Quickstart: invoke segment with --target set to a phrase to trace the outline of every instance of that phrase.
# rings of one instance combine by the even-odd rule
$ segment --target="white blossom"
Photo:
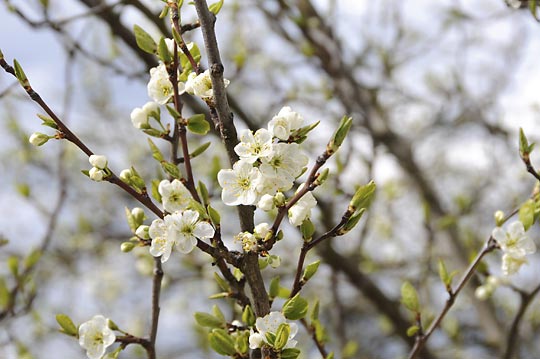
[[[257,247],[257,241],[256,237],[252,234],[248,232],[242,232],[240,233],[234,237],[234,240],[241,243],[242,245],[243,250],[247,252],[252,251],[256,251]]]
[[[507,253],[505,253],[502,258],[502,270],[504,275],[506,276],[511,275],[517,273],[522,265],[528,263],[526,257],[514,257],[511,255]]]
[[[269,232],[271,228],[269,224],[265,222],[264,222],[255,226],[254,230],[254,234],[257,238],[264,239]]]
[[[283,143],[274,144],[272,156],[263,158],[262,163],[259,168],[264,178],[263,187],[258,190],[263,193],[275,193],[276,190],[285,191],[291,188],[295,179],[302,173],[303,169],[308,164],[308,157],[301,152],[299,144],[293,143],[289,144]]]
[[[132,123],[134,127],[140,129],[144,129],[149,128],[149,117],[152,116],[159,118],[159,104],[153,101],[149,101],[141,108],[137,108],[133,109],[130,115]]]
[[[274,311],[265,316],[257,318],[255,324],[258,334],[252,331],[249,338],[250,348],[255,349],[262,347],[264,343],[268,343],[266,337],[266,333],[276,334],[277,330],[282,323],[289,324],[290,330],[289,339],[284,348],[291,348],[296,346],[297,341],[293,339],[298,331],[298,327],[296,323],[287,323],[285,316],[280,312]]]
[[[268,125],[269,130],[273,136],[279,139],[283,140],[287,140],[292,132],[298,129],[302,126],[303,120],[302,116],[296,112],[292,111],[290,107],[287,106],[282,108],[276,116],[275,115]]]
[[[79,343],[87,352],[87,357],[90,359],[100,359],[105,354],[106,348],[114,343],[116,339],[114,332],[108,327],[107,319],[101,315],[96,315],[90,320],[80,325],[79,330]]]
[[[97,168],[100,169],[105,169],[107,166],[107,160],[106,156],[102,155],[91,155],[89,158],[89,162],[92,166]]]
[[[233,165],[233,169],[223,169],[218,172],[218,181],[223,190],[222,191],[222,199],[225,204],[230,206],[241,205],[252,205],[257,202],[259,195],[257,191],[259,184],[261,175],[258,168],[252,166],[250,163],[240,160]]]
[[[316,206],[317,202],[312,193],[308,191],[302,198],[291,207],[288,211],[289,222],[294,226],[300,226],[305,219],[310,217],[311,213],[311,209]]]
[[[175,179],[171,182],[168,180],[162,180],[158,187],[158,191],[162,198],[162,203],[163,207],[167,212],[171,213],[185,209],[187,206],[191,197],[190,193],[183,183],[177,179]]]
[[[98,182],[102,181],[105,176],[105,172],[102,170],[96,167],[92,167],[89,171],[89,177],[94,181]]]
[[[508,231],[504,231],[501,227],[496,227],[492,232],[492,236],[498,243],[503,251],[507,254],[515,258],[520,258],[533,253],[536,251],[536,247],[534,243],[526,234],[523,225],[521,221],[515,221],[508,226]]]
[[[273,152],[272,140],[272,136],[268,130],[264,129],[260,129],[255,132],[255,135],[250,129],[245,129],[240,132],[240,142],[234,149],[241,159],[245,160],[246,162],[253,163],[259,158],[271,156]]]
[[[156,67],[150,69],[150,74],[151,78],[147,86],[148,95],[156,102],[161,105],[165,104],[169,101],[173,94],[173,86],[169,78],[169,75],[165,66],[162,62]],[[179,81],[178,86],[179,95],[185,92],[185,84]]]
[[[165,216],[163,220],[159,219],[154,220],[151,225],[149,230],[149,234],[152,239],[150,250],[151,254],[156,257],[161,256],[161,262],[167,261],[174,245],[181,253],[190,253],[197,244],[197,238],[204,239],[213,237],[214,233],[214,229],[208,222],[200,221],[198,211],[187,210],[183,212],[176,212]]]
[[[190,73],[187,80],[185,84],[185,91],[191,94],[198,96],[202,98],[209,98],[213,96],[213,92],[211,78],[209,69],[198,75],[194,72]],[[224,86],[227,87],[230,81],[223,78]]]

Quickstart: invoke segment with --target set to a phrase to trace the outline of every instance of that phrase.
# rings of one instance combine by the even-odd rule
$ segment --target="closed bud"
[[[98,182],[102,181],[105,176],[105,172],[102,170],[96,167],[92,167],[89,172],[88,174],[91,180]]]
[[[123,242],[120,247],[121,251],[125,253],[132,251],[135,246],[136,245],[132,242]]]
[[[274,197],[274,202],[277,207],[281,207],[285,205],[286,201],[286,199],[285,195],[281,192],[277,192],[275,196]]]
[[[329,169],[327,168],[320,173],[314,183],[315,186],[319,186],[323,184],[326,180],[328,177],[329,173]]]
[[[136,207],[132,209],[131,214],[133,217],[133,218],[139,225],[142,224],[145,219],[146,219],[145,214],[143,209],[139,207]]]
[[[335,153],[339,148],[342,144],[352,124],[352,118],[344,116],[341,121],[331,140],[329,142],[327,146],[327,151],[331,154]]]
[[[100,169],[105,169],[107,166],[107,160],[106,156],[102,155],[91,155],[89,158],[89,162],[92,166],[97,168]]]
[[[48,135],[42,133],[36,132],[31,135],[28,142],[35,146],[40,146],[46,143],[47,143],[50,138]]]
[[[290,328],[289,324],[285,323],[281,323],[276,331],[276,335],[274,343],[274,348],[278,350],[280,350],[284,348],[287,343],[289,339],[290,332]]]
[[[139,238],[147,240],[150,239],[149,232],[149,226],[147,225],[140,225],[137,229],[135,233]]]
[[[498,227],[502,226],[504,223],[505,216],[503,211],[499,210],[494,213],[494,217],[497,228]]]
[[[121,171],[119,175],[120,180],[121,180],[129,185],[131,181],[131,177],[133,176],[131,169],[125,169]]]

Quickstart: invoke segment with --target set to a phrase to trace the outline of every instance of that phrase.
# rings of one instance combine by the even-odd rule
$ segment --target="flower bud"
[[[494,213],[494,217],[497,228],[498,227],[502,226],[504,224],[504,220],[505,216],[503,211],[499,210]]]
[[[120,247],[121,251],[125,253],[127,253],[131,251],[135,246],[136,245],[132,242],[123,242]]]
[[[121,180],[124,182],[129,184],[130,183],[130,179],[133,175],[131,169],[125,169],[121,171],[119,175],[120,180]]]
[[[277,207],[281,207],[285,205],[286,199],[285,195],[281,192],[277,192],[275,196],[274,195],[275,201],[276,202],[274,202]]]
[[[480,286],[475,290],[475,294],[476,298],[483,301],[484,300],[488,299],[491,295],[491,288],[483,285],[481,286]]]
[[[149,232],[149,226],[147,225],[140,225],[137,229],[135,233],[139,238],[147,240],[150,239]]]
[[[29,143],[30,143],[35,146],[40,146],[46,143],[47,143],[50,138],[48,135],[42,133],[36,132],[32,134],[29,139]]]
[[[144,211],[143,209],[139,207],[136,207],[132,209],[131,214],[136,222],[140,224],[144,221],[145,217]]]
[[[92,166],[97,168],[100,169],[105,169],[107,166],[107,160],[106,156],[102,155],[91,155],[89,158],[89,162]]]
[[[89,172],[89,177],[94,181],[98,182],[102,181],[105,176],[105,172],[102,170],[96,167],[93,167]]]
[[[259,224],[254,228],[254,234],[257,238],[262,239],[264,239],[269,232],[270,228],[270,224],[264,222]]]
[[[262,196],[257,205],[258,205],[258,207],[264,211],[269,211],[273,209],[274,207],[274,197],[268,194],[266,194]]]

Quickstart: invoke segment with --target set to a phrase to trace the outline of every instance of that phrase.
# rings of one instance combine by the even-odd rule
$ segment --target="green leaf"
[[[21,66],[17,60],[14,60],[14,67],[15,75],[18,80],[22,86],[26,88],[27,87],[29,86],[29,82]]]
[[[0,277],[0,308],[4,308],[8,303],[9,301],[10,293],[6,283],[6,281],[4,277]]]
[[[216,227],[220,225],[220,215],[218,211],[214,209],[211,205],[208,205],[207,207],[207,211],[212,222]]]
[[[371,180],[368,184],[359,187],[356,191],[352,199],[349,204],[349,207],[353,212],[359,209],[365,208],[367,209],[371,203],[376,189],[376,184]]]
[[[535,144],[533,143],[529,144],[526,136],[522,128],[520,128],[519,133],[519,148],[521,157],[525,159],[528,159],[530,154],[533,150]]]
[[[227,322],[226,321],[223,313],[217,305],[213,305],[212,310],[212,314],[217,318],[223,323]]]
[[[19,259],[17,256],[13,255],[7,259],[7,264],[9,269],[11,273],[14,277],[18,277],[19,269]]]
[[[152,154],[153,158],[159,162],[165,161],[164,160],[164,158],[160,150],[159,149],[152,140],[148,138],[148,143],[150,147]]]
[[[276,336],[274,344],[274,348],[278,350],[279,350],[283,349],[286,345],[289,339],[290,332],[290,328],[289,324],[285,323],[281,323],[278,328],[276,332]]]
[[[448,287],[449,283],[449,276],[445,265],[442,259],[439,258],[438,263],[438,268],[439,276],[442,282]]]
[[[410,282],[407,281],[402,284],[401,291],[401,301],[404,306],[408,309],[416,313],[420,312],[420,307],[418,297],[416,290]]]
[[[342,144],[352,125],[352,118],[350,117],[344,116],[341,120],[339,125],[332,137],[327,146],[327,151],[331,154],[335,153],[339,148]]]
[[[162,160],[161,165],[164,171],[169,175],[175,179],[179,179],[178,180],[182,178],[179,168],[174,164],[167,161],[163,161]]]
[[[238,334],[235,339],[235,348],[238,353],[247,354],[249,350],[249,332],[245,331]]]
[[[55,129],[58,129],[58,127],[55,121],[50,117],[44,115],[38,114],[36,116],[42,120],[42,125]]]
[[[208,205],[209,201],[209,195],[208,190],[204,182],[200,181],[198,182],[198,186],[197,188],[201,198],[203,206],[204,205]]]
[[[520,207],[518,215],[519,215],[519,219],[522,223],[524,227],[525,231],[526,231],[533,225],[534,221],[535,202],[531,199],[527,201]]]
[[[126,206],[125,208],[125,213],[127,220],[128,225],[130,229],[134,234],[137,229],[138,227],[138,224],[136,220],[129,209]]]
[[[25,259],[24,265],[26,268],[30,268],[34,266],[39,260],[41,258],[42,252],[40,249],[35,249],[30,252],[30,253]]]
[[[220,276],[219,274],[214,272],[214,278],[219,287],[224,291],[230,291],[230,287],[227,281]]]
[[[208,7],[210,11],[211,12],[215,15],[217,15],[221,9],[223,5],[224,1],[225,0],[221,0],[217,2],[212,4]]]
[[[311,311],[310,317],[311,321],[315,321],[318,320],[320,304],[318,298],[313,305],[313,307]]]
[[[158,189],[159,187],[160,180],[154,179],[151,183],[151,192],[152,196],[157,202],[161,203],[162,199],[161,194],[160,194]]]
[[[62,329],[62,332],[68,335],[77,337],[76,336],[78,335],[78,331],[76,326],[74,324],[70,317],[64,314],[57,314],[56,316],[56,320]]]
[[[252,309],[249,305],[246,305],[244,308],[242,315],[242,320],[247,326],[251,326],[255,325],[256,319],[255,315]]]
[[[274,298],[278,296],[279,292],[280,284],[280,277],[273,277],[271,281],[269,287],[269,294],[270,298]]]
[[[210,129],[210,125],[206,119],[204,114],[198,114],[191,116],[188,120],[187,125],[187,129],[191,132],[196,134],[203,135],[207,134]]]
[[[157,45],[153,38],[143,29],[139,26],[138,25],[134,25],[134,32],[137,44],[141,50],[151,54],[155,54],[157,51]]]
[[[313,224],[309,218],[306,218],[302,223],[300,226],[300,230],[302,234],[302,238],[306,241],[310,242],[315,231],[315,228]]]
[[[161,37],[159,41],[158,48],[158,57],[166,64],[170,64],[172,61],[172,57],[169,51],[166,43],[164,37]]]
[[[343,227],[338,231],[338,235],[342,235],[347,233],[353,229],[358,223],[362,217],[366,210],[366,208],[362,208],[356,213],[350,217]]]
[[[166,109],[167,109],[171,117],[176,120],[177,119],[181,118],[181,114],[172,106],[168,105],[166,105]]]
[[[198,156],[204,152],[210,147],[211,143],[212,142],[207,142],[202,145],[189,154],[190,158],[194,158]]]
[[[305,282],[306,282],[313,277],[313,276],[317,271],[320,264],[320,260],[318,260],[314,262],[307,265],[305,269],[302,277],[302,281]]]
[[[308,302],[304,298],[300,297],[299,293],[285,302],[282,308],[282,312],[287,319],[293,320],[297,320],[305,317],[307,313],[308,309]]]
[[[299,349],[295,348],[287,348],[282,350],[280,358],[283,359],[297,359],[299,356],[301,352]]]
[[[232,356],[236,354],[236,350],[234,346],[234,341],[230,335],[223,329],[214,329],[208,336],[209,343],[213,350],[219,354],[228,356]]]
[[[415,335],[419,330],[420,328],[418,326],[414,325],[410,327],[409,327],[406,332],[407,336],[411,337]]]
[[[207,313],[201,312],[196,312],[194,315],[196,322],[200,325],[204,327],[215,328],[221,328],[225,326],[225,321],[220,319],[213,315]]]

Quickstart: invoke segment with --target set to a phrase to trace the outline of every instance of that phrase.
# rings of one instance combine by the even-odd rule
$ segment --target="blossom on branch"
[[[241,160],[233,164],[233,169],[223,169],[218,172],[218,182],[223,189],[222,194],[222,199],[225,204],[230,206],[243,205],[253,205],[258,201],[259,195],[258,190],[257,190],[261,180],[261,174],[258,168],[254,167],[248,162]]]
[[[109,328],[107,319],[101,315],[96,315],[90,320],[80,325],[78,332],[79,334],[79,343],[87,352],[87,357],[90,359],[100,359],[105,354],[106,348],[114,343],[116,339],[114,332]]]
[[[526,235],[524,227],[521,221],[515,221],[508,226],[508,232],[497,226],[492,232],[492,236],[497,242],[503,251],[504,251],[502,268],[505,275],[510,275],[516,273],[523,264],[527,262],[526,255],[534,253],[536,250],[536,244]]]
[[[191,197],[191,194],[181,181],[174,179],[172,182],[168,180],[163,180],[159,183],[158,190],[162,198],[162,203],[163,207],[167,212],[172,213],[176,211],[184,210],[187,206]]]
[[[287,343],[283,348],[292,348],[297,345],[297,341],[293,339],[298,331],[298,327],[296,323],[287,323],[285,316],[280,312],[274,311],[265,316],[257,318],[255,324],[257,332],[252,331],[249,338],[249,344],[251,349],[255,349],[260,348],[264,345],[269,343],[267,338],[267,334],[275,335],[277,332],[280,325],[284,324],[289,325],[290,331]]]
[[[161,256],[161,262],[166,262],[170,256],[174,245],[181,253],[190,253],[197,244],[197,238],[204,239],[213,237],[214,233],[214,228],[207,222],[203,221],[199,221],[199,213],[191,210],[187,210],[183,212],[176,212],[165,216],[163,220],[159,219],[154,220],[150,226],[148,233],[152,241],[150,249],[150,253],[156,257]]]
[[[268,126],[270,132],[272,136],[284,141],[288,139],[292,131],[299,129],[303,123],[303,117],[299,113],[292,111],[291,107],[285,105],[279,112],[269,123]]]
[[[273,151],[272,140],[272,136],[268,130],[264,129],[260,129],[255,132],[255,135],[250,129],[245,129],[240,132],[240,142],[234,149],[241,159],[245,160],[246,162],[253,163],[260,158],[272,156]]]
[[[204,99],[207,98],[211,98],[213,95],[213,91],[211,78],[209,69],[198,75],[194,72],[190,73],[187,80],[185,84],[185,91],[190,94],[198,96]],[[230,81],[226,79],[222,79],[225,87],[229,85]]]
[[[171,98],[173,94],[173,85],[170,80],[165,64],[161,63],[156,67],[150,69],[150,73],[151,77],[149,82],[147,86],[148,96],[158,103],[163,105],[167,103]],[[178,82],[178,89],[180,95],[185,91],[185,86],[183,82]]]
[[[300,226],[305,219],[310,217],[311,213],[311,209],[316,206],[317,202],[312,193],[308,191],[302,198],[291,207],[288,211],[289,222],[294,226]],[[300,190],[303,185],[298,189]]]

